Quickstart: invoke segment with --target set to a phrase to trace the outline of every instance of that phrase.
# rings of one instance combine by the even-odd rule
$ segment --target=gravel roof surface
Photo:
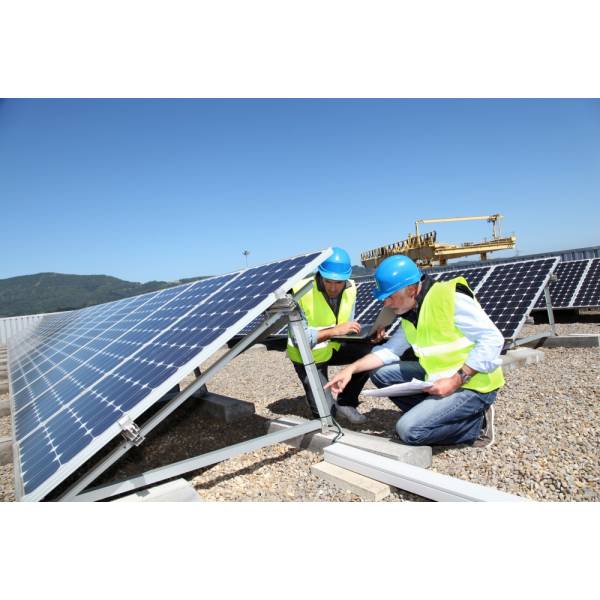
[[[432,470],[537,500],[600,500],[600,352],[598,348],[582,349],[543,349],[546,359],[542,362],[506,373],[507,384],[498,395],[496,403],[496,442],[491,448],[479,450],[468,447],[434,448]],[[132,476],[143,471],[264,434],[270,419],[291,414],[308,417],[301,387],[290,363],[283,352],[255,349],[242,354],[209,382],[208,390],[255,403],[256,415],[236,424],[227,425],[200,414],[197,403],[190,399],[155,430],[142,446],[132,450],[102,478],[107,481]],[[359,501],[360,497],[322,481],[310,474],[310,465],[321,461],[319,454],[278,444],[186,475],[204,500],[301,501]],[[354,430],[388,438],[400,413],[389,400],[363,397],[359,410],[370,418],[365,426],[348,426]],[[11,465],[0,467],[0,500],[14,500],[14,485]],[[600,323],[558,324],[558,333],[600,333]],[[385,501],[424,500],[408,493],[396,490]],[[547,329],[547,325],[526,325],[520,335],[528,335]],[[0,436],[10,433],[9,417],[0,418]],[[226,351],[222,349],[203,365],[204,369]]]

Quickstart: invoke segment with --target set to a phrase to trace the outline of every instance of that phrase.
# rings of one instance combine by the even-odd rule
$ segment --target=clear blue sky
[[[0,278],[47,271],[82,274],[107,274],[134,281],[162,280],[232,271],[245,265],[241,250],[250,249],[250,265],[334,245],[345,247],[358,265],[361,251],[403,239],[414,227],[414,219],[502,213],[504,233],[516,232],[520,254],[600,244],[600,100],[6,100],[0,102],[0,228],[3,247]],[[441,241],[458,242],[489,237],[492,227],[484,222],[432,225]]]

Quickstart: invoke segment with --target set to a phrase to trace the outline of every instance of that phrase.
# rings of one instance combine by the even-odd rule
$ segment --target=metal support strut
[[[300,352],[307,375],[309,383],[321,420],[323,431],[328,427],[333,425],[331,414],[331,407],[333,403],[333,399],[330,392],[324,390],[319,374],[315,364],[307,337],[302,324],[302,316],[299,309],[296,306],[289,314],[289,325],[291,334],[294,338]]]

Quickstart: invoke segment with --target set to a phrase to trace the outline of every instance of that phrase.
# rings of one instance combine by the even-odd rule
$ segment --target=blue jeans
[[[496,391],[481,393],[467,389],[461,388],[454,393],[444,397],[421,394],[410,396],[399,396],[390,398],[404,413],[397,422],[396,427],[397,434],[404,443],[411,445],[439,445],[472,444],[478,437],[482,428],[485,410],[496,400]],[[424,379],[426,373],[417,361],[407,361],[384,366],[371,373],[371,380],[377,388],[409,381],[413,378]]]

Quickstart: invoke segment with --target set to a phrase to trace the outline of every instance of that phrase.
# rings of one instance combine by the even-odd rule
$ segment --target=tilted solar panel
[[[36,328],[14,346],[9,345],[9,371],[15,444],[15,470],[18,499],[33,500],[42,499],[82,464],[121,432],[120,420],[125,416],[134,419],[145,411],[177,383],[275,301],[277,295],[286,291],[315,268],[331,251],[327,250],[301,256],[120,301],[42,319]]]
[[[549,288],[552,306],[558,308],[562,308],[571,306],[574,299],[575,293],[579,286],[581,278],[584,273],[589,262],[586,258],[585,260],[562,262],[558,264],[554,272],[557,280],[550,283]],[[546,308],[545,296],[541,296],[536,304],[536,308]]]
[[[452,270],[442,271],[434,274],[437,281],[446,281],[458,276],[463,276],[467,281],[472,290],[475,291],[481,282],[488,273],[491,267],[487,266],[481,266],[483,267],[472,268],[461,270]]]
[[[600,306],[600,258],[596,258],[589,261],[589,265],[583,275],[580,287],[572,303],[572,307],[585,308],[594,308]]]
[[[549,278],[559,259],[555,257],[550,258],[493,265],[489,274],[478,287],[476,295],[481,305],[506,339],[513,339],[517,336],[518,332],[548,283]]]

